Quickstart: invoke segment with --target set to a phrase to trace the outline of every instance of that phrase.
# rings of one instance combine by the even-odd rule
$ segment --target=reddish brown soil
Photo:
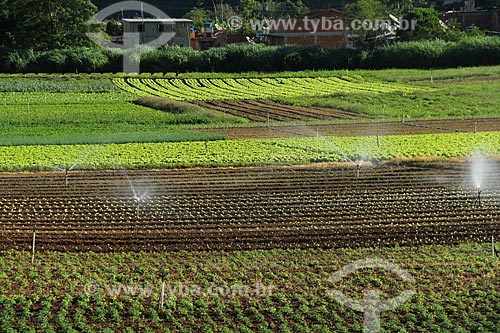
[[[266,122],[268,119],[272,121],[286,121],[327,120],[350,119],[358,119],[363,117],[352,112],[316,107],[304,107],[281,104],[269,101],[241,100],[229,100],[227,101],[221,101],[197,102],[198,105],[244,118],[254,122]]]
[[[468,240],[481,240],[500,235],[499,184],[493,185],[482,193],[482,206],[475,205],[476,191],[464,183],[470,174],[465,164],[434,165],[415,163],[401,166],[377,166],[363,168],[358,179],[352,165],[337,166],[325,165],[305,167],[196,169],[128,172],[137,193],[147,190],[147,196],[141,204],[139,213],[126,174],[122,171],[96,172],[70,172],[69,185],[65,186],[64,173],[46,173],[0,174],[0,249],[30,249],[33,229],[36,223],[37,249],[68,251],[177,250],[244,249],[290,247],[341,247],[415,245],[437,243],[455,243]]]
[[[465,119],[431,120],[420,121],[401,123],[403,122],[380,122],[339,124],[305,125],[273,126],[269,128],[265,126],[243,127],[217,128],[201,130],[204,131],[224,135],[231,139],[262,138],[289,137],[305,135],[306,136],[316,135],[317,131],[320,135],[327,136],[376,136],[378,132],[381,135],[425,134],[439,133],[500,131],[500,118],[482,118],[480,119]]]

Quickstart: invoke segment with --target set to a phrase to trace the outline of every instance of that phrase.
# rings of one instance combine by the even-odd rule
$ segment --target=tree
[[[301,0],[285,0],[287,1],[274,2],[276,5],[274,9],[275,13],[271,13],[272,17],[279,17],[283,18],[296,17],[306,13],[310,10],[306,7]],[[273,3],[273,0],[268,2]]]
[[[194,8],[185,14],[185,18],[191,19],[196,30],[201,31],[205,22],[209,21],[209,18],[211,13],[210,11],[199,8]]]
[[[15,29],[12,29],[14,25],[13,16],[11,15],[11,11],[9,7],[9,0],[0,0],[0,47],[9,48],[13,47],[14,41],[14,37],[12,33]]]
[[[90,25],[87,23],[97,10],[97,9],[90,0],[11,0],[13,1],[0,0],[4,2],[0,15],[5,23],[0,31],[0,36],[7,37],[6,41],[2,38],[3,47],[30,49],[45,50],[84,46],[90,46],[91,42],[86,33],[90,31]]]
[[[123,26],[117,21],[113,19],[110,20],[106,22],[106,33],[110,36],[122,36],[123,34]]]
[[[357,47],[370,47],[374,45],[374,39],[379,32],[373,29],[370,30],[357,24],[353,24],[353,21],[360,23],[367,20],[372,22],[375,20],[384,18],[384,5],[378,0],[359,0],[354,3],[349,4],[345,6],[345,16],[346,26],[359,28],[353,32],[357,35],[356,42]]]
[[[398,34],[402,40],[411,41],[427,39],[439,38],[443,36],[444,30],[441,25],[440,20],[435,10],[431,8],[416,8],[409,11],[403,18],[408,22],[415,22],[415,29],[400,30]]]

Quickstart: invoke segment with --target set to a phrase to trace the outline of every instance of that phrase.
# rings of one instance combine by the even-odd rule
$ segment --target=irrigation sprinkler
[[[474,133],[477,133],[477,121],[475,121],[474,126]]]
[[[65,187],[68,187],[69,185],[69,172],[71,169],[72,168],[64,167],[63,168],[57,167],[53,167],[53,169],[55,169],[59,171],[64,172],[64,179]]]
[[[36,224],[33,225],[33,230],[32,247],[32,254],[31,263],[33,266],[35,259],[35,252],[36,234]]]
[[[380,147],[380,130],[377,130],[377,147],[381,148]]]
[[[477,207],[481,207],[481,195],[482,191],[480,187],[478,187],[477,196],[475,203],[476,208]]]
[[[135,197],[134,199],[136,203],[136,218],[139,219],[140,217],[140,208],[141,198],[139,197]]]
[[[267,116],[267,127],[270,128],[270,115],[268,111]]]
[[[494,237],[492,234],[491,238],[492,254],[493,257],[497,256],[495,246]]]
[[[162,273],[161,276],[161,290],[160,309],[162,309],[164,308],[165,292],[165,285],[166,273]]]
[[[320,151],[320,136],[319,129],[320,128],[316,127],[316,131],[317,145],[317,149],[319,153]]]
[[[357,163],[356,166],[356,177],[357,177],[359,178],[361,166],[361,162],[359,163]]]

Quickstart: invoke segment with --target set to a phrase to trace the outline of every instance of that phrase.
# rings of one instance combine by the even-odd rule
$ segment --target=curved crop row
[[[343,76],[342,77],[308,78],[224,78],[210,79],[206,78],[192,79],[151,79],[129,78],[116,78],[112,81],[119,87],[129,92],[142,96],[151,95],[186,101],[234,100],[253,99],[270,99],[276,97],[291,97],[321,95],[328,95],[338,93],[357,93],[361,92],[376,93],[385,93],[399,91],[406,93],[415,91],[418,89],[406,85],[394,83],[374,82],[358,77]]]

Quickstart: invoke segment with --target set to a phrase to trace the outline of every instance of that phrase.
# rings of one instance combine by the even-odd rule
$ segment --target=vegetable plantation
[[[451,244],[473,240],[479,241],[500,236],[499,214],[500,184],[495,183],[495,174],[483,175],[490,185],[484,193],[481,206],[477,206],[475,189],[466,185],[467,164],[441,165],[416,164],[411,166],[365,167],[357,178],[354,167],[216,169],[128,172],[120,171],[99,173],[85,172],[56,172],[33,175],[2,175],[0,219],[3,227],[0,245],[4,249],[29,249],[33,225],[37,227],[39,249],[67,251],[88,250],[101,252],[131,250],[196,250],[273,248],[278,247],[347,247],[413,245],[442,243]]]
[[[363,333],[363,314],[341,305],[330,296],[329,292],[337,289],[354,298],[361,298],[363,288],[381,288],[384,298],[392,298],[405,288],[417,291],[412,299],[393,311],[384,313],[381,318],[381,332],[498,332],[500,291],[498,281],[499,261],[490,257],[486,247],[477,243],[457,246],[422,246],[418,248],[359,248],[354,250],[338,249],[285,249],[222,252],[208,251],[95,253],[91,252],[43,252],[38,254],[35,265],[27,265],[28,255],[23,251],[3,251],[0,263],[0,326],[4,332],[156,332],[342,332]],[[384,257],[405,268],[415,279],[415,283],[406,283],[391,274],[372,269],[360,270],[340,284],[329,281],[331,274],[350,262],[364,257]],[[181,286],[198,286],[205,291],[211,286],[236,285],[255,285],[255,281],[274,287],[271,294],[258,297],[223,296],[218,293],[193,296],[179,292]],[[160,295],[162,274],[167,284],[164,308],[160,308],[161,299]]]
[[[193,142],[138,143],[91,145],[67,145],[0,147],[0,154],[4,157],[0,161],[0,170],[9,171],[48,170],[75,165],[76,169],[147,169],[162,168],[236,166],[307,164],[313,162],[345,162],[349,160],[389,160],[395,158],[427,158],[432,159],[459,158],[480,150],[486,154],[500,154],[500,133],[496,132],[382,136],[379,140],[379,147],[376,136],[354,137],[316,137],[316,133],[312,128],[302,127],[300,133],[306,133],[309,137],[304,137]]]
[[[260,332],[364,332],[364,314],[339,303],[335,290],[363,302],[378,289],[382,301],[396,297],[403,290],[415,291],[411,299],[394,309],[380,314],[381,332],[500,332],[499,238],[500,234],[500,121],[498,117],[500,67],[428,71],[333,71],[274,73],[182,73],[75,75],[0,75],[0,297],[0,332]],[[384,268],[361,268],[337,281],[331,277],[357,259],[382,258],[407,270],[415,279],[401,279]],[[255,288],[245,295],[230,293],[245,286]]]

